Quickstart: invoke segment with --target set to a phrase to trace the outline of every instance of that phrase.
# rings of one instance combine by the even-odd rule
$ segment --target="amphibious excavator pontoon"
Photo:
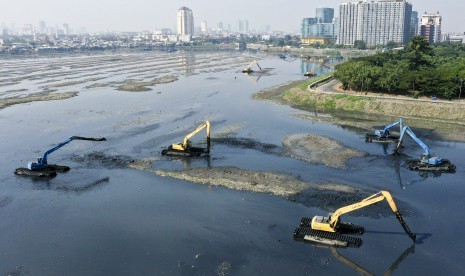
[[[188,157],[198,157],[202,155],[208,156],[210,152],[210,121],[206,121],[197,127],[194,131],[190,133],[185,137],[183,142],[178,144],[173,144],[166,149],[163,149],[161,153],[163,155],[179,156]],[[206,131],[207,147],[205,148],[197,147],[193,147],[189,139],[191,138],[199,132],[206,127]]]
[[[71,137],[45,152],[43,156],[38,158],[38,162],[32,162],[32,161],[28,163],[27,168],[22,167],[16,169],[14,173],[17,175],[21,175],[39,177],[55,177],[57,172],[63,172],[71,170],[68,166],[64,166],[51,164],[48,164],[48,158],[47,160],[48,155],[55,151],[74,140],[100,141],[106,141],[106,138],[92,138],[77,136],[73,136]]]
[[[386,200],[402,226],[407,235],[415,242],[416,238],[415,234],[411,232],[398,209],[390,193],[386,191],[381,191],[361,201],[338,209],[333,213],[331,213],[327,216],[315,216],[312,218],[305,217],[301,219],[300,226],[294,230],[294,237],[296,238],[329,245],[344,247],[350,246],[353,247],[359,247],[362,243],[362,238],[346,235],[347,234],[356,234],[360,235],[364,233],[364,228],[350,223],[340,221],[340,216],[358,209],[363,208],[381,201]]]

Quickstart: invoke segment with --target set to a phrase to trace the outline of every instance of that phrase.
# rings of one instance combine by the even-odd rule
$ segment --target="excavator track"
[[[387,137],[380,137],[374,134],[366,133],[365,140],[367,142],[375,142],[388,143],[393,142],[391,143],[396,143],[398,142],[400,137],[392,135]]]
[[[337,241],[342,243],[335,244],[341,246],[360,247],[362,244],[362,238],[348,236],[333,232],[327,232],[318,230],[314,230],[309,227],[300,227],[295,229],[294,233],[294,237],[296,238],[314,241],[314,242],[318,242],[327,244],[333,241]]]
[[[48,164],[47,166],[47,170],[48,169],[58,172],[66,172],[70,170],[70,167],[66,166],[56,165],[51,164],[53,165]]]
[[[202,148],[191,148],[184,150],[178,150],[174,149],[170,146],[169,148],[162,150],[161,154],[164,155],[174,156],[187,157],[198,157],[202,155],[209,155],[209,151]]]
[[[17,168],[14,173],[17,175],[27,176],[45,178],[51,178],[56,176],[57,174],[55,170],[47,168],[40,170],[30,170],[27,168],[22,168],[24,167],[20,168]]]
[[[410,159],[405,161],[409,168],[409,169],[414,170],[422,171],[441,172],[449,172],[454,173],[456,169],[456,166],[450,163],[450,161],[446,159],[443,159],[441,164],[437,165],[433,165],[424,163],[417,159]]]
[[[340,222],[336,225],[335,229],[338,233],[345,234],[358,234],[360,235],[364,233],[364,227],[355,225],[351,223],[344,222]],[[300,227],[310,227],[311,229],[311,224],[312,218],[304,217],[303,217],[300,222]]]

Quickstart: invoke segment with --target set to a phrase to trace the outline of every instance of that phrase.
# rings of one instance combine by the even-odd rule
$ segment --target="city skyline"
[[[221,2],[215,4],[215,9],[211,9],[211,2],[204,0],[188,0],[177,2],[163,2],[159,3],[147,0],[115,1],[104,0],[98,1],[82,0],[78,2],[62,0],[38,0],[6,1],[0,11],[0,24],[4,23],[8,27],[13,23],[18,30],[27,24],[38,26],[40,21],[45,21],[48,27],[62,26],[67,24],[76,31],[84,27],[89,32],[99,32],[152,31],[156,28],[169,28],[176,31],[176,15],[179,8],[185,6],[191,9],[194,14],[195,28],[200,27],[200,23],[206,21],[211,28],[221,22],[234,26],[237,20],[246,19],[249,23],[249,30],[264,30],[268,24],[272,30],[299,33],[302,18],[313,17],[316,8],[326,7],[335,9],[336,15],[340,4],[351,1],[335,0],[319,0],[311,1],[297,0],[291,5],[277,5],[270,1],[256,0],[253,6],[242,0],[237,0],[233,2]],[[444,33],[465,33],[465,18],[461,16],[461,10],[465,10],[465,1],[459,1],[448,6],[444,5],[439,6],[435,0],[410,0],[414,11],[418,12],[419,17],[425,13],[434,13],[439,12],[443,18],[442,29]]]

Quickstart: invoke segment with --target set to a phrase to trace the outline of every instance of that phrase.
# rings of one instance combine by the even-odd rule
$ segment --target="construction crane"
[[[389,130],[394,127],[398,125],[399,125],[399,132],[401,132],[403,127],[403,120],[401,117],[400,119],[386,126],[381,130],[376,130],[373,135],[373,133],[366,133],[365,137],[365,141],[368,142],[398,142],[400,137],[396,135],[392,135]]]
[[[263,69],[261,68],[256,60],[254,60],[254,61],[250,63],[247,67],[242,70],[242,73],[246,73],[249,74],[253,72],[255,72],[251,69],[252,65],[256,64],[260,69],[261,70]]]
[[[405,138],[405,134],[408,134],[424,151],[424,152],[419,159],[410,159],[405,161],[411,170],[429,171],[436,172],[455,172],[456,166],[451,164],[449,160],[431,156],[429,148],[420,140],[408,126],[404,126],[402,129],[398,144],[395,150],[396,155],[400,153],[400,149],[402,146],[403,139]]]
[[[324,244],[344,247],[349,246],[354,246],[358,247],[362,244],[362,240],[358,237],[348,236],[343,234],[363,234],[364,230],[363,227],[340,221],[341,215],[363,208],[381,201],[386,200],[402,226],[407,235],[415,242],[416,238],[416,235],[410,231],[396,205],[391,195],[388,191],[381,191],[361,201],[338,209],[333,213],[329,213],[328,216],[315,216],[312,218],[301,218],[300,227],[295,229],[294,233],[294,237],[315,242]]]
[[[210,151],[210,121],[206,121],[200,125],[192,132],[187,135],[184,139],[182,143],[177,144],[173,144],[166,149],[161,150],[162,155],[182,156],[187,157],[197,157],[201,155],[209,155]],[[203,129],[206,128],[206,132],[207,146],[206,148],[195,147],[191,146],[189,139],[191,138]]]
[[[100,141],[106,141],[106,138],[92,138],[77,136],[73,136],[60,143],[56,146],[46,151],[42,157],[39,157],[37,162],[32,162],[32,161],[28,163],[27,168],[18,168],[15,170],[15,174],[20,175],[32,176],[47,177],[52,177],[56,176],[56,172],[65,172],[71,169],[67,166],[54,165],[48,164],[48,155],[64,146],[74,140]]]

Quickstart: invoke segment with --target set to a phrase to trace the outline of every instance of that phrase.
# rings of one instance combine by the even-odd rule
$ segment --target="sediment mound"
[[[346,168],[345,164],[349,159],[357,157],[363,157],[364,153],[358,151],[344,146],[337,141],[324,136],[303,134],[287,135],[283,141],[283,146],[285,149],[283,155],[299,159],[316,164],[323,164],[329,167],[341,169]]]

